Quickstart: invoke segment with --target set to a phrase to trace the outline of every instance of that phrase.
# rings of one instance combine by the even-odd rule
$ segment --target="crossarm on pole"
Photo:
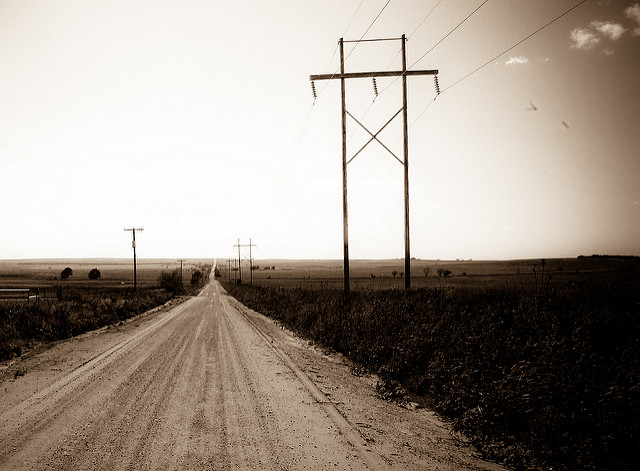
[[[358,78],[387,77],[410,76],[433,75],[438,75],[438,70],[408,70],[406,71],[388,71],[366,72],[360,72],[340,73],[328,74],[310,75],[310,81],[319,80],[341,79]]]

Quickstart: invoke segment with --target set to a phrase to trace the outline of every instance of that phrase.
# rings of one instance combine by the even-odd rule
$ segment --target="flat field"
[[[415,288],[436,287],[534,287],[543,283],[560,284],[590,280],[601,282],[640,282],[640,259],[626,257],[579,257],[575,258],[547,259],[543,268],[541,259],[533,259],[498,261],[452,260],[432,260],[412,259],[411,264],[411,286]],[[254,285],[278,287],[329,288],[340,289],[343,285],[343,260],[294,260],[266,259],[254,261],[254,269],[251,273],[247,260],[243,261],[241,275],[243,284],[252,281]],[[350,281],[352,289],[391,289],[404,287],[404,259],[387,260],[350,260]],[[240,275],[238,271],[228,270],[228,261],[218,259],[218,266],[224,280],[236,281]],[[451,271],[448,276],[438,276],[438,269]]]
[[[132,287],[134,283],[133,263],[132,259],[26,259],[24,260],[0,260],[0,289],[28,288],[34,292],[37,287],[43,296],[48,296],[58,286],[80,288],[101,288]],[[137,280],[139,288],[152,288],[158,286],[158,278],[163,271],[172,271],[180,268],[180,263],[175,259],[137,259]],[[183,265],[183,278],[186,285],[190,282],[192,270],[199,264],[212,264],[214,259],[188,259]],[[101,279],[94,281],[89,280],[88,275],[93,268],[98,268],[101,274]],[[67,266],[73,270],[73,275],[65,281],[60,280],[61,273]]]

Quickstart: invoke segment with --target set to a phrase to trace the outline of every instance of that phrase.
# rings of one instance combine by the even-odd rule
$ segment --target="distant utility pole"
[[[234,248],[237,247],[238,249],[238,262],[239,276],[240,284],[242,279],[241,272],[241,247],[249,247],[249,252],[250,274],[250,282],[252,286],[252,274],[253,270],[252,265],[252,261],[251,248],[257,246],[251,242],[251,237],[249,240],[249,244],[240,244],[240,240],[238,238],[238,243],[234,244]]]
[[[347,165],[370,143],[375,140],[399,162],[404,166],[404,217],[405,273],[405,289],[410,289],[411,276],[410,271],[409,218],[408,145],[407,106],[407,76],[438,75],[438,70],[406,70],[406,39],[404,34],[399,38],[389,38],[349,41],[339,38],[340,61],[340,73],[316,75],[310,75],[315,98],[315,87],[312,83],[316,80],[325,80],[340,79],[341,85],[342,117],[342,163],[343,197],[343,229],[344,251],[344,291],[347,295],[350,289],[349,280],[348,231],[347,194]],[[402,108],[393,115],[386,124],[375,133],[370,131],[350,113],[346,109],[346,100],[345,79],[360,78],[373,78],[374,90],[377,96],[376,77],[402,77],[402,97],[403,103]],[[363,42],[392,41],[401,40],[402,64],[402,71],[387,71],[344,73],[344,42]],[[378,139],[378,134],[401,113],[403,118],[404,159],[400,160],[393,152]],[[347,114],[371,136],[367,143],[347,161],[347,149],[346,128]]]
[[[142,231],[145,229],[143,228],[125,228],[124,231],[128,231],[132,232],[132,243],[133,251],[134,273],[134,291],[137,291],[137,269],[136,264],[137,266],[136,257],[136,242],[135,235],[136,231]]]
[[[179,259],[176,261],[180,262],[180,281],[182,287],[183,285],[183,262],[187,262],[186,261],[185,259]]]

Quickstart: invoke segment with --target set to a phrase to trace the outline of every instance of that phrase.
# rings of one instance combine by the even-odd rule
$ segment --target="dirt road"
[[[412,469],[503,469],[478,459],[472,449],[453,437],[435,415],[424,409],[403,408],[375,397],[375,378],[352,375],[350,365],[340,355],[327,355],[227,296],[217,282],[212,282],[197,297],[115,328],[101,330],[59,344],[54,348],[4,367],[5,380],[0,386],[0,469],[347,469],[353,470]]]

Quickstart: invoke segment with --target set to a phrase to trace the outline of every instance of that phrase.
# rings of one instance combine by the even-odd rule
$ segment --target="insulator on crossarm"
[[[438,76],[436,74],[434,77],[434,81],[436,93],[436,97],[437,96],[441,93],[438,80]]]
[[[314,81],[311,81],[311,85],[312,93],[314,99],[314,103],[317,98],[317,95]]]
[[[377,85],[375,77],[372,78],[372,79],[374,95],[377,97],[379,94],[377,87]]]

